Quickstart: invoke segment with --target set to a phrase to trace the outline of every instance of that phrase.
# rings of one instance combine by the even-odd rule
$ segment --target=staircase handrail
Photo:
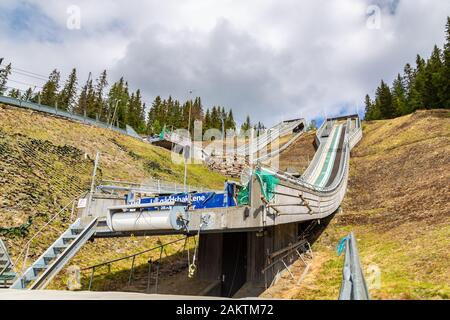
[[[26,262],[28,258],[28,254],[30,246],[33,240],[39,235],[58,217],[71,205],[76,201],[81,198],[85,197],[88,192],[84,192],[78,197],[74,198],[65,206],[53,216],[52,216],[50,220],[35,233],[27,242],[24,246],[22,250],[17,257],[14,262],[11,263],[11,267],[16,267],[22,256],[24,256],[24,261],[22,265],[21,270],[16,272],[16,278],[23,275],[24,270],[26,270]],[[7,266],[0,272],[0,276],[7,270]]]

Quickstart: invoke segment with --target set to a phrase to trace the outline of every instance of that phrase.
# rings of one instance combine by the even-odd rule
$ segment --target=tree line
[[[162,131],[164,127],[169,130],[181,128],[189,129],[192,133],[194,128],[194,122],[197,120],[202,121],[202,127],[203,131],[213,128],[221,129],[223,126],[224,130],[237,128],[235,122],[232,109],[226,111],[224,107],[218,106],[214,106],[204,112],[203,106],[200,97],[196,97],[194,100],[189,100],[183,103],[178,100],[172,98],[170,95],[168,99],[163,99],[158,95],[154,100],[148,112],[147,121],[147,133],[156,134]]]
[[[123,77],[108,88],[107,72],[105,69],[94,81],[90,76],[84,85],[80,88],[78,85],[77,69],[73,69],[66,80],[62,84],[60,72],[56,69],[51,72],[47,80],[40,90],[36,91],[31,87],[22,93],[17,89],[10,89],[8,93],[6,85],[12,68],[10,63],[4,69],[0,70],[0,94],[44,105],[53,107],[76,114],[88,117],[124,128],[128,125],[132,126],[137,132],[142,133],[146,132],[145,109],[145,103],[143,103],[141,93],[139,89],[135,91],[130,90],[128,84]]]
[[[116,82],[109,86],[106,69],[94,81],[90,76],[81,89],[78,85],[77,69],[73,69],[66,80],[62,84],[60,72],[56,69],[51,72],[46,82],[40,90],[35,92],[35,89],[29,88],[23,92],[17,89],[12,89],[8,91],[6,85],[11,74],[12,67],[10,63],[4,68],[0,70],[0,95],[7,95],[11,97],[53,107],[76,114],[88,117],[124,128],[130,124],[139,134],[158,134],[165,128],[169,129],[188,128],[190,111],[190,131],[193,131],[195,120],[202,120],[204,132],[210,128],[225,129],[237,129],[232,109],[226,110],[221,106],[213,106],[204,112],[201,98],[197,97],[193,100],[182,102],[171,97],[164,99],[159,96],[155,98],[146,115],[146,105],[143,101],[140,89],[131,92],[127,81],[122,77]],[[241,127],[246,130],[251,126],[249,116]],[[254,128],[263,128],[263,124],[259,123]]]
[[[382,80],[380,86],[376,89],[375,98],[373,101],[368,94],[365,98],[365,119],[370,120],[389,119],[404,115],[409,114],[419,109],[430,109],[443,108],[450,109],[450,17],[447,17],[446,32],[446,41],[442,50],[436,44],[431,55],[427,60],[423,59],[420,55],[417,55],[415,67],[411,66],[409,63],[404,66],[403,74],[398,74],[391,87]]]

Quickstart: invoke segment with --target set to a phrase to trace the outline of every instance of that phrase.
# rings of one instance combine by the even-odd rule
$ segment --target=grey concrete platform
[[[140,293],[118,292],[102,292],[80,291],[64,291],[42,290],[22,290],[0,289],[0,300],[213,300],[222,299],[224,298],[207,297],[172,295],[144,294]]]

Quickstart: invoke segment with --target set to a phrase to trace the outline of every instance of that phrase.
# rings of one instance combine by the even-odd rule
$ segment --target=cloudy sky
[[[313,118],[362,111],[365,93],[372,94],[381,77],[390,83],[406,62],[414,62],[416,53],[428,57],[434,44],[443,45],[446,18],[450,13],[450,1],[445,0],[222,0],[145,1],[123,0],[0,0],[0,56],[17,68],[36,73],[34,79],[15,71],[9,86],[24,88],[29,84],[43,85],[38,75],[48,75],[53,68],[60,69],[64,78],[72,67],[77,67],[81,83],[86,80],[90,70],[96,76],[102,69],[107,69],[111,83],[123,75],[133,88],[141,88],[146,101],[151,102],[156,95],[171,96],[183,100],[188,99],[190,90],[202,97],[205,107],[216,105],[232,107],[239,123],[248,113],[253,120],[262,120],[268,127],[283,119],[300,117]]]

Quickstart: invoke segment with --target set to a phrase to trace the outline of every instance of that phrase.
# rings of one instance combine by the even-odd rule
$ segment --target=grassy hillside
[[[340,239],[353,230],[356,235],[362,263],[366,270],[366,277],[370,283],[374,273],[368,272],[367,268],[380,271],[380,286],[371,286],[370,292],[373,299],[450,299],[450,275],[449,271],[450,247],[450,112],[442,110],[419,111],[414,114],[391,120],[368,122],[363,123],[364,135],[363,139],[352,152],[349,188],[342,207],[344,211],[336,216],[313,248],[315,257],[311,270],[301,284],[297,285],[287,277],[271,290],[271,296],[301,299],[336,299],[339,294],[342,272],[343,257],[337,257],[335,247]]]
[[[144,182],[148,179],[158,179],[183,183],[184,165],[172,163],[170,152],[135,139],[109,130],[89,126],[24,109],[0,105],[0,235],[7,243],[13,258],[17,257],[24,245],[33,234],[70,201],[89,189],[95,155],[98,150],[101,154],[98,179],[109,179]],[[158,239],[154,237],[100,240],[88,244],[73,260],[73,264],[84,266],[145,249],[154,246]],[[30,249],[30,260],[36,258],[69,224],[71,208],[67,209],[33,243]],[[188,184],[218,189],[223,188],[224,177],[216,173],[211,173],[202,165],[188,165]],[[161,241],[166,242],[177,237],[161,237]],[[130,268],[129,263],[122,267]],[[59,287],[65,286],[60,282]]]

